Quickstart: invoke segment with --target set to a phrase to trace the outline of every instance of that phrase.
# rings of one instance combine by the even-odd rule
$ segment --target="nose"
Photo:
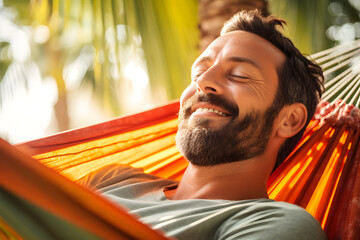
[[[208,69],[195,81],[197,89],[198,92],[202,92],[206,94],[212,93],[213,94],[223,94],[224,92],[224,88],[221,77],[221,73],[220,68],[219,70],[217,66],[213,66]]]

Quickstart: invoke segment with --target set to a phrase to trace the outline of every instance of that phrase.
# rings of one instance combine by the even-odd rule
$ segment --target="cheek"
[[[251,113],[258,112],[262,112],[266,110],[268,106],[270,106],[272,102],[270,99],[266,99],[266,100],[259,96],[259,94],[250,87],[246,86],[242,86],[241,88],[233,88],[232,94],[234,103],[238,106],[239,112],[239,118],[241,119],[247,115]]]
[[[191,83],[183,92],[180,99],[180,107],[182,107],[187,99],[188,99],[196,93],[196,85],[195,83]]]
[[[243,116],[250,112],[248,111],[255,110],[258,108],[259,101],[256,97],[253,90],[252,89],[246,86],[242,86],[241,88],[231,88],[234,90],[230,93],[232,94],[234,103],[238,106],[239,110],[239,116]]]

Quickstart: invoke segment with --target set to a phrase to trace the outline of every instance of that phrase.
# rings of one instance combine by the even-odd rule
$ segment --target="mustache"
[[[231,102],[225,98],[221,96],[213,94],[210,94],[198,93],[186,100],[182,108],[180,109],[179,114],[180,118],[184,118],[188,116],[189,115],[191,111],[191,107],[195,104],[201,102],[205,102],[222,108],[231,114],[232,118],[236,118],[238,116],[239,112],[237,105]]]

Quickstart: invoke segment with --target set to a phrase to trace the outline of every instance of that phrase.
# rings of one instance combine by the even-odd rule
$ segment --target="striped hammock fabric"
[[[122,117],[96,125],[61,133],[41,139],[13,146],[2,140],[0,146],[0,239],[166,239],[161,232],[155,231],[128,214],[120,207],[114,205],[95,193],[79,185],[75,182],[88,173],[114,163],[130,165],[134,167],[143,168],[145,172],[172,179],[179,180],[188,164],[176,149],[174,140],[178,125],[177,114],[180,102],[176,101],[138,114]],[[323,67],[326,79],[326,91],[314,117],[296,148],[271,176],[268,182],[268,191],[270,198],[296,204],[304,208],[319,221],[330,239],[360,239],[360,114],[359,110],[360,92],[359,56],[360,42],[356,42],[327,50],[311,56]]]

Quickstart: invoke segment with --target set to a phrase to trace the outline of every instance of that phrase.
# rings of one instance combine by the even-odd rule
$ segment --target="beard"
[[[264,111],[257,111],[246,114],[243,118],[239,119],[239,108],[222,97],[212,94],[205,95],[201,93],[188,99],[180,110],[179,114],[180,122],[178,131],[176,137],[176,144],[179,150],[188,161],[194,165],[199,166],[212,166],[220,164],[246,160],[263,154],[267,146],[273,126],[273,122],[280,109],[274,104]],[[222,127],[218,129],[213,129],[209,127],[211,119],[196,119],[195,122],[189,123],[189,118],[191,114],[191,106],[197,102],[207,102],[211,104],[219,106],[231,113],[231,120]]]

